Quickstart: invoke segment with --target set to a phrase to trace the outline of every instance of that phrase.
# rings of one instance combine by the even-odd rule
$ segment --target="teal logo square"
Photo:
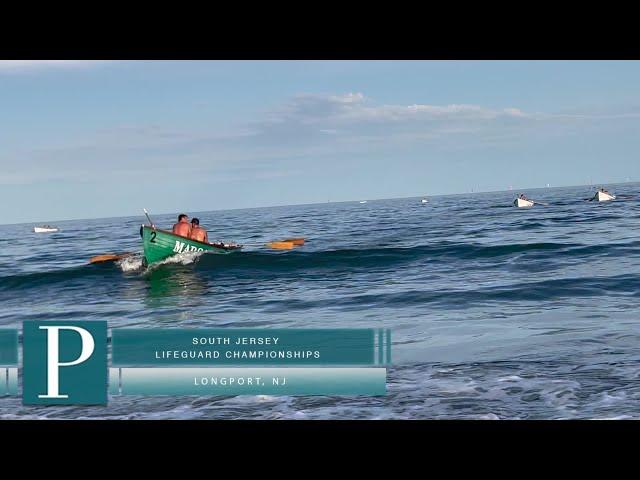
[[[107,321],[24,321],[23,326],[23,404],[61,404],[102,405],[107,404]]]

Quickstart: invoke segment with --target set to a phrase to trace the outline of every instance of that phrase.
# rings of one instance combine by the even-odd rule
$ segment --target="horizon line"
[[[376,201],[389,200],[431,197],[438,197],[490,193],[500,193],[514,191],[545,189],[570,188],[575,187],[592,187],[597,184],[592,183],[590,184],[564,185],[559,185],[551,187],[528,187],[515,189],[499,190],[486,190],[445,194],[423,195],[414,195],[403,197],[367,198],[363,200],[370,201]],[[310,205],[321,205],[329,203],[347,203],[363,201],[351,199],[347,200],[320,202],[284,204],[244,207],[217,209],[195,212],[213,212],[243,210],[249,210],[267,208],[277,208]],[[52,220],[48,220],[49,223],[78,221],[89,220],[104,220],[118,218],[129,218],[137,215],[114,215],[110,216],[87,218],[76,218]],[[597,185],[621,185],[635,183],[639,183],[637,179],[632,181],[618,182],[602,182]],[[26,221],[15,223],[0,223],[0,226],[23,225],[40,222]],[[175,212],[154,213],[160,216],[175,214]]]

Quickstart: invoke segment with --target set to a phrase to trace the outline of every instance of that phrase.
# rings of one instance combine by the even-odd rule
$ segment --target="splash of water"
[[[120,267],[123,272],[127,272],[141,270],[143,267],[143,260],[142,256],[129,256],[131,257],[126,257],[116,262],[116,264]]]
[[[124,258],[116,262],[116,266],[117,264],[123,272],[127,272],[144,270],[144,273],[150,272],[163,265],[172,264],[179,264],[186,265],[194,263],[204,252],[184,252],[179,254],[174,255],[163,260],[152,264],[145,269],[143,262],[143,257],[136,255]]]

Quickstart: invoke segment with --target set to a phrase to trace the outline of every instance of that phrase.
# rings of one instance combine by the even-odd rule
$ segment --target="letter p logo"
[[[94,350],[95,344],[93,337],[87,330],[79,327],[71,326],[40,326],[39,329],[48,331],[47,342],[48,351],[47,360],[47,394],[43,395],[38,395],[38,398],[69,398],[68,395],[61,395],[59,392],[59,368],[73,366],[83,363],[90,357]],[[81,336],[82,346],[80,356],[75,360],[68,362],[61,362],[59,358],[59,330],[70,330],[78,332]]]
[[[57,322],[25,321],[23,325],[24,341],[23,404],[107,404],[107,375],[106,334],[107,326],[105,321]]]

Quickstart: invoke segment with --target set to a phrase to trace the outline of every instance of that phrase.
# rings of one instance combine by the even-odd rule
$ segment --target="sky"
[[[308,203],[404,197],[570,185],[615,183],[640,180],[640,61],[14,61],[0,61],[0,224],[137,215],[143,207],[158,214]]]

